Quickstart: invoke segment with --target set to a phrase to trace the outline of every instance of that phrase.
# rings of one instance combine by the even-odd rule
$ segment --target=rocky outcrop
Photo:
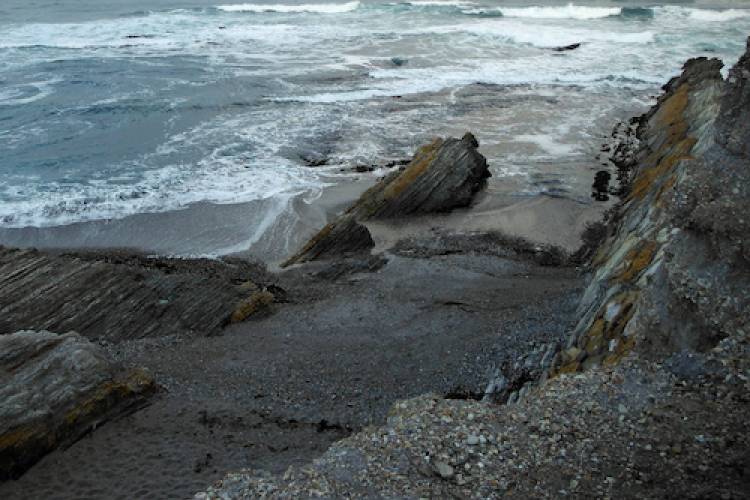
[[[326,226],[307,243],[298,253],[287,260],[284,266],[302,262],[345,255],[368,250],[375,246],[370,233],[363,223],[372,219],[396,218],[419,214],[445,212],[460,207],[468,206],[477,192],[484,186],[486,179],[490,176],[485,158],[477,151],[478,143],[472,134],[467,133],[462,139],[438,139],[420,148],[406,167],[389,175],[363,194],[357,202],[337,219]]]
[[[22,331],[0,337],[0,480],[17,477],[44,455],[55,448],[71,443],[108,419],[143,404],[148,396],[156,390],[153,381],[146,372],[139,370],[124,372],[109,361],[101,348],[75,333],[59,335],[45,331]]]
[[[366,430],[334,445],[322,458],[305,467],[291,468],[281,477],[250,470],[230,475],[197,498],[387,497],[530,498],[586,497],[629,498],[746,498],[749,492],[747,411],[750,400],[750,250],[750,54],[750,39],[747,52],[723,81],[720,60],[701,58],[686,62],[682,74],[668,83],[655,108],[635,122],[634,134],[620,150],[618,167],[626,171],[622,202],[610,213],[589,267],[591,275],[577,313],[580,319],[563,346],[542,346],[512,367],[513,373],[496,373],[483,399],[510,404],[499,406],[427,396],[395,404],[386,426]]]
[[[612,365],[637,345],[652,358],[683,349],[702,351],[712,347],[722,338],[747,331],[750,306],[750,262],[747,242],[750,235],[750,160],[748,156],[750,112],[750,62],[746,54],[731,71],[727,82],[722,81],[720,60],[703,58],[687,61],[681,75],[668,83],[657,105],[641,119],[637,131],[640,145],[627,194],[609,222],[609,234],[592,261],[593,276],[579,308],[580,321],[554,365],[553,373],[576,371],[603,363]]]
[[[218,333],[232,318],[248,315],[235,313],[255,293],[261,290],[269,278],[262,267],[248,261],[237,259],[224,260],[151,258],[144,255],[122,251],[82,252],[57,255],[36,251],[0,247],[0,335],[23,329],[62,331],[75,331],[91,339],[117,340],[180,334],[210,335]]]

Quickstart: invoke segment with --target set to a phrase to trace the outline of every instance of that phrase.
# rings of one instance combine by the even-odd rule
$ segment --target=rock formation
[[[0,247],[0,335],[23,329],[48,330],[58,332],[75,331],[91,339],[117,340],[176,334],[212,335],[217,333],[235,315],[235,319],[248,314],[235,314],[254,293],[261,291],[262,285],[256,285],[267,277],[264,269],[255,264],[239,259],[218,260],[153,258],[129,252],[81,252],[59,255],[30,250],[23,250]]]
[[[683,349],[703,351],[716,345],[721,339],[747,330],[750,306],[750,262],[747,242],[750,235],[750,156],[747,149],[750,144],[750,83],[750,59],[746,54],[732,70],[728,81],[724,82],[719,71],[722,65],[719,60],[701,58],[688,61],[681,75],[668,83],[656,107],[642,118],[636,132],[641,143],[627,196],[609,222],[610,234],[593,259],[593,277],[579,308],[580,321],[556,364],[555,371],[575,371],[603,363],[614,363],[638,344],[651,356]]]
[[[53,448],[71,443],[106,420],[144,403],[146,397],[155,391],[155,386],[149,374],[139,370],[125,372],[109,361],[101,348],[75,333],[59,335],[45,331],[21,331],[0,336],[0,480],[17,477]]]
[[[477,151],[478,143],[472,134],[468,133],[461,139],[438,139],[420,148],[405,169],[392,173],[362,195],[356,203],[337,219],[326,226],[307,243],[300,251],[285,262],[285,266],[302,262],[338,256],[369,250],[374,246],[371,235],[363,223],[371,219],[397,218],[411,215],[451,211],[455,208],[468,206],[477,192],[484,186],[486,179],[490,176],[485,158]]]
[[[334,445],[325,455],[306,467],[291,468],[281,477],[252,470],[231,474],[197,498],[385,497],[532,498],[582,497],[655,498],[747,498],[750,487],[748,469],[750,434],[746,417],[750,400],[750,353],[748,334],[750,303],[750,111],[750,38],[747,52],[723,81],[718,60],[702,58],[686,62],[682,74],[668,83],[656,106],[640,119],[620,166],[630,170],[622,203],[608,216],[604,237],[590,264],[591,278],[579,306],[579,321],[565,345],[538,349],[522,378],[516,373],[498,374],[488,387],[487,400],[497,391],[502,407],[473,401],[453,401],[430,395],[396,404],[385,427],[368,429]],[[517,380],[525,381],[522,388],[508,389]]]

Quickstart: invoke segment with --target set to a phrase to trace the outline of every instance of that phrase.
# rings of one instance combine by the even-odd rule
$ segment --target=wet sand
[[[294,251],[326,222],[327,218],[344,209],[377,179],[372,176],[360,176],[346,179],[337,179],[336,183],[324,188],[319,192],[308,192],[286,197],[280,197],[239,204],[196,203],[177,211],[137,214],[122,219],[91,221],[53,227],[0,228],[0,244],[13,247],[59,248],[88,249],[129,248],[159,255],[196,256],[210,256],[242,253],[267,262],[278,261]]]
[[[11,247],[49,249],[92,249],[127,248],[157,255],[178,256],[204,256],[237,255],[261,260],[273,268],[294,252],[338,213],[344,210],[378,179],[372,174],[344,180],[326,188],[320,193],[305,193],[285,199],[264,200],[250,203],[221,205],[205,203],[191,205],[182,210],[160,213],[134,215],[123,219],[84,222],[63,226],[44,228],[0,228],[0,244]],[[479,196],[473,207],[442,216],[418,217],[403,221],[368,223],[380,250],[387,248],[404,235],[429,235],[432,230],[468,232],[497,232],[538,243],[558,246],[570,252],[575,251],[580,242],[579,235],[587,223],[600,217],[607,204],[546,195],[525,196],[509,195],[501,190],[493,191],[493,185],[501,184],[503,180],[492,178],[486,192]]]

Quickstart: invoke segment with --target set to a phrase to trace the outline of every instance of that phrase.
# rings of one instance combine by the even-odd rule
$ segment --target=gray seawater
[[[701,55],[721,58],[730,66],[741,53],[750,30],[750,6],[746,1],[655,4],[622,1],[573,3],[427,0],[244,3],[228,0],[1,0],[0,13],[0,228],[45,227],[180,209],[198,202],[229,204],[275,199],[284,201],[303,192],[313,196],[325,186],[353,176],[340,169],[407,157],[417,145],[433,135],[457,134],[470,128],[479,138],[493,168],[495,184],[514,197],[546,192],[582,200],[588,199],[592,159],[614,120],[644,109],[687,58]],[[551,48],[582,42],[576,51],[556,52]],[[327,165],[311,167],[307,163],[324,159]]]

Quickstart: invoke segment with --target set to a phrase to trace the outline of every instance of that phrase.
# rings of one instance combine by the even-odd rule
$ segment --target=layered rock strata
[[[152,336],[181,335],[213,335],[232,320],[241,320],[256,311],[247,304],[266,305],[267,296],[259,303],[252,298],[264,288],[263,282],[268,278],[263,268],[247,261],[236,259],[219,260],[154,258],[126,251],[81,252],[57,255],[51,253],[0,247],[0,335],[23,329],[47,330],[57,332],[76,331],[87,338],[114,341]]]
[[[592,278],[579,307],[580,322],[553,366],[553,373],[572,372],[601,364],[613,364],[635,347],[653,357],[685,349],[704,352],[725,337],[747,331],[750,306],[750,262],[747,242],[750,235],[750,155],[747,150],[750,144],[750,58],[747,53],[730,72],[727,82],[722,81],[720,60],[700,58],[686,62],[682,75],[668,82],[656,106],[642,117],[636,132],[641,146],[636,155],[631,181],[624,199],[608,223],[609,234],[594,257]]]
[[[485,158],[477,151],[478,143],[472,134],[468,133],[461,139],[437,139],[419,149],[407,166],[390,174],[362,195],[357,202],[338,218],[327,225],[308,242],[300,251],[285,262],[284,266],[315,260],[336,257],[370,250],[375,244],[364,222],[374,219],[389,219],[421,214],[444,212],[460,207],[468,206],[477,192],[482,188],[490,175]]]
[[[109,360],[102,349],[76,333],[59,335],[45,331],[20,331],[12,334],[0,336],[0,480],[17,477],[52,449],[71,443],[107,420],[143,404],[156,389],[151,376],[141,370],[124,371]]]

